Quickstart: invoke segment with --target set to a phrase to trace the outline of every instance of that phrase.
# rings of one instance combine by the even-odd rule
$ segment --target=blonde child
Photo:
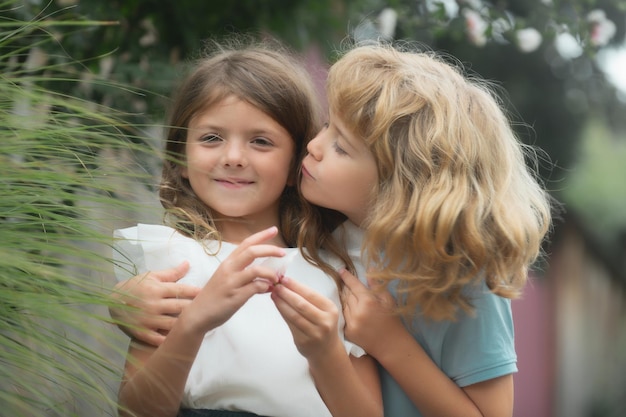
[[[382,410],[375,364],[356,347],[343,339],[343,321],[337,283],[333,278],[306,261],[294,245],[302,205],[295,191],[297,166],[304,146],[316,128],[315,94],[305,71],[288,53],[274,44],[217,49],[214,54],[202,59],[178,89],[167,129],[166,154],[159,193],[167,215],[167,226],[142,224],[117,231],[119,260],[128,260],[135,269],[125,275],[118,267],[118,278],[183,265],[185,288],[198,287],[196,298],[188,303],[158,349],[132,339],[119,395],[120,414],[136,416],[329,416],[381,416]],[[319,344],[302,341],[283,320],[269,294],[282,277],[312,302],[308,318],[331,330]],[[293,258],[282,272],[271,265],[284,256]],[[330,354],[328,358],[318,356],[318,349]],[[320,265],[330,271],[326,263]]]
[[[314,249],[331,237],[346,247],[353,258],[359,277],[375,290],[370,291],[352,275],[344,271],[345,295],[346,337],[364,348],[385,369],[381,377],[386,416],[512,416],[513,407],[513,373],[517,371],[510,300],[520,294],[526,281],[528,269],[540,252],[541,243],[551,224],[549,197],[526,166],[524,146],[517,139],[497,97],[485,82],[465,76],[462,71],[433,53],[404,50],[384,45],[362,45],[347,52],[330,69],[327,85],[330,114],[328,126],[307,145],[308,154],[302,162],[301,192],[313,204],[341,212],[349,219],[339,227],[321,210],[304,218],[301,242],[318,259]]]

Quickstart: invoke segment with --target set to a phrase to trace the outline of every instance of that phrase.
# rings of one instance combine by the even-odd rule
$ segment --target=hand
[[[122,331],[131,337],[151,345],[158,346],[165,340],[165,334],[171,329],[180,313],[201,290],[197,287],[176,283],[189,271],[189,265],[186,261],[173,268],[157,271],[151,271],[144,274],[137,275],[116,285],[112,294],[113,299],[120,301],[120,305],[110,305],[109,310],[110,314]]]
[[[370,288],[362,284],[356,277],[346,270],[341,270],[340,275],[344,283],[343,296],[344,304],[343,311],[346,324],[344,331],[345,338],[362,347],[369,354],[375,357],[385,348],[385,342],[390,339],[384,335],[388,335],[395,331],[400,332],[406,331],[401,319],[394,311],[396,303],[391,294],[384,288],[380,288],[374,282],[369,282]]]
[[[281,257],[285,255],[284,249],[274,245],[260,243],[270,240],[278,234],[277,227],[271,227],[246,238],[220,265],[192,303],[186,308],[178,320],[184,320],[189,330],[195,333],[199,332],[203,334],[219,326],[225,322],[252,296],[270,291],[273,285],[277,283],[279,278],[276,272],[273,268],[259,264],[252,264],[255,259],[266,257]]]
[[[308,359],[312,359],[315,354],[324,357],[326,352],[339,342],[338,329],[338,320],[339,312],[334,302],[293,279],[284,276],[279,285],[274,286],[272,298],[289,327],[293,335],[294,341],[300,353]]]

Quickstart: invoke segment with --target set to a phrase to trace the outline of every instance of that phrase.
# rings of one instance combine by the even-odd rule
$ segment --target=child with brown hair
[[[382,416],[382,409],[378,379],[374,362],[357,346],[345,341],[337,281],[330,266],[324,262],[319,268],[306,261],[295,244],[302,203],[296,191],[297,169],[305,145],[317,127],[314,89],[304,68],[278,43],[250,45],[218,45],[213,54],[201,59],[178,89],[167,129],[166,152],[159,191],[166,214],[166,225],[139,225],[117,231],[118,279],[188,263],[183,283],[200,288],[170,329],[167,338],[158,348],[132,339],[118,398],[121,416],[266,416],[279,417]],[[331,329],[323,345],[330,357],[320,358],[315,348],[309,355],[278,312],[269,294],[284,276],[318,304],[311,317]],[[281,268],[277,264],[285,257],[291,260]],[[121,267],[130,263],[130,273]]]

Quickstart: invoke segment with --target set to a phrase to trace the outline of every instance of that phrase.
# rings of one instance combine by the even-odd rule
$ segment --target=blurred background
[[[536,267],[522,298],[513,302],[519,372],[516,376],[515,417],[626,417],[626,3],[622,0],[514,0],[508,1],[456,0],[262,0],[210,1],[102,0],[26,0],[0,3],[0,58],[3,83],[21,86],[16,96],[0,96],[3,115],[33,116],[33,99],[23,100],[25,91],[45,89],[48,94],[77,99],[96,114],[113,109],[120,136],[125,136],[128,144],[123,150],[112,146],[86,147],[94,161],[72,169],[74,173],[95,172],[110,184],[105,196],[131,202],[111,208],[100,199],[89,200],[89,216],[97,221],[96,230],[108,236],[114,228],[161,220],[154,185],[159,174],[158,154],[144,149],[160,149],[161,122],[173,84],[184,65],[200,51],[205,39],[235,32],[275,35],[304,55],[322,97],[326,69],[343,40],[383,39],[413,42],[453,56],[469,70],[497,85],[523,142],[541,149],[537,169],[554,198],[561,203],[544,258]],[[83,327],[65,323],[60,336],[89,350],[87,354],[67,358],[67,347],[50,356],[62,370],[85,367],[84,360],[92,354],[104,358],[100,376],[93,381],[74,376],[61,383],[71,388],[54,395],[57,379],[47,391],[38,384],[37,373],[15,390],[15,370],[0,373],[0,404],[19,411],[18,403],[55,395],[54,406],[44,402],[12,415],[116,415],[110,399],[114,397],[127,340],[107,319],[106,302],[94,309],[82,305]],[[106,289],[114,285],[109,263],[103,258],[86,265],[61,261],[63,270]],[[23,170],[31,147],[7,147],[7,140],[18,131],[5,125],[1,129],[0,157]],[[0,362],[14,365],[20,376],[29,365],[9,355],[12,329],[0,331],[4,353]],[[11,203],[0,205],[0,237],[16,224]],[[3,257],[1,274],[4,291],[8,288],[14,258]],[[103,391],[88,399],[78,395],[75,386],[100,385]],[[100,241],[78,246],[110,256],[107,243]],[[5,318],[27,310],[4,301],[2,313]],[[18,270],[29,281],[42,279],[24,266]],[[85,206],[86,196],[81,196],[64,205]],[[58,105],[44,108],[54,124]],[[40,340],[34,346],[22,342],[19,347],[38,351]],[[42,153],[35,159],[50,163],[50,158]],[[9,169],[5,163],[3,178],[8,178]],[[42,233],[40,228],[26,233]]]

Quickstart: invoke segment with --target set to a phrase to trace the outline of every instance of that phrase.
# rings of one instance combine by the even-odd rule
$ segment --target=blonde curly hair
[[[387,284],[394,282],[397,286],[400,313],[411,315],[418,309],[432,319],[454,319],[458,308],[471,312],[473,306],[462,290],[468,285],[485,281],[494,294],[509,298],[517,297],[526,282],[529,267],[540,254],[542,242],[551,225],[551,207],[550,198],[526,163],[525,156],[534,157],[515,135],[501,101],[487,82],[464,74],[461,68],[431,51],[419,52],[381,44],[355,46],[330,67],[327,89],[330,111],[342,120],[351,133],[362,139],[376,159],[379,180],[372,192],[372,202],[366,222],[360,226],[366,230],[363,248],[369,278]]]

